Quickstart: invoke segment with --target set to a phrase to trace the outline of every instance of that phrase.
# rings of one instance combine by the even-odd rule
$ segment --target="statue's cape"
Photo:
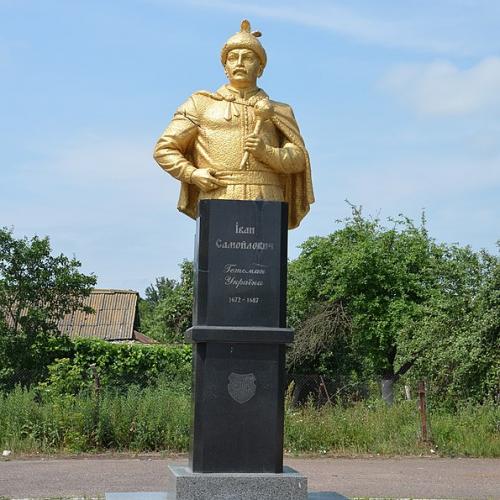
[[[308,212],[314,199],[311,174],[310,159],[292,110],[290,106],[272,100],[274,114],[271,120],[287,140],[302,150],[305,158],[305,167],[303,171],[298,173],[280,175],[284,191],[284,198],[288,205],[288,228],[292,229],[298,227],[301,221]],[[198,186],[182,182],[178,205],[178,210],[195,219],[197,218],[199,191]],[[207,92],[200,92],[193,95],[193,97],[199,94],[218,100],[223,100],[223,96],[218,93],[214,94]],[[266,98],[265,92],[259,91]],[[191,162],[193,158],[188,158]]]

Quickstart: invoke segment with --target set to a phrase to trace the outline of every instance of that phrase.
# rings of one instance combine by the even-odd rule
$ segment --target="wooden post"
[[[95,363],[90,365],[91,370],[94,384],[93,389],[93,433],[94,441],[97,447],[99,445],[98,440],[98,431],[100,411],[100,391],[101,387],[99,374]]]
[[[90,366],[94,383],[94,390],[97,397],[99,397],[100,389],[100,380],[96,365],[95,363],[94,363],[90,365]]]
[[[325,393],[327,400],[328,403],[332,403],[331,398],[327,389],[325,381],[322,375],[320,375],[320,391],[322,388],[324,393]]]
[[[427,421],[426,398],[426,387],[424,381],[419,381],[418,385],[419,405],[419,410],[421,422],[421,437],[422,441],[427,442],[428,440],[428,426]]]

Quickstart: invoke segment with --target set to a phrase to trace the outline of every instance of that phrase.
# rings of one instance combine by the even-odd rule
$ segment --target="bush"
[[[46,391],[59,394],[75,394],[95,387],[123,389],[130,385],[134,385],[143,387],[156,384],[160,380],[175,382],[185,385],[190,383],[191,369],[191,346],[185,345],[177,345],[173,346],[163,345],[115,344],[96,339],[78,339],[73,342],[73,348],[71,356],[58,359],[49,366],[49,378],[38,387]]]

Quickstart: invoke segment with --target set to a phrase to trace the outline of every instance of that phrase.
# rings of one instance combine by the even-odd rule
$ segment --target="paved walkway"
[[[322,458],[318,459],[286,458],[285,463],[308,477],[309,492],[317,492],[310,497],[316,499],[338,499],[348,497],[433,498],[485,498],[500,499],[500,460],[490,459],[393,458],[364,458],[350,459]],[[166,474],[167,463],[185,463],[185,458],[177,459],[142,458],[69,458],[65,459],[31,459],[0,461],[0,495],[8,498],[47,497],[98,495],[107,492],[142,491],[165,491],[167,487]]]

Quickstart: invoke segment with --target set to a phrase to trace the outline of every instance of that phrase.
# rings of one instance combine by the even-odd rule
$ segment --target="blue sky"
[[[259,84],[275,100],[291,103],[311,155],[316,201],[300,228],[289,233],[289,255],[296,258],[298,245],[310,236],[328,234],[338,227],[334,221],[350,214],[344,199],[363,207],[365,213],[384,218],[402,213],[417,220],[425,208],[431,235],[440,241],[494,250],[500,231],[500,2],[483,0],[434,0],[266,1],[72,0],[0,0],[0,226],[14,227],[16,236],[49,235],[55,251],[80,258],[84,271],[96,273],[99,287],[143,289],[158,276],[178,277],[178,263],[193,256],[195,222],[176,211],[179,184],[159,168],[152,158],[153,146],[175,110],[194,90],[214,90],[226,80],[219,59],[220,48],[245,17],[263,34],[261,40],[268,53],[268,66]]]

